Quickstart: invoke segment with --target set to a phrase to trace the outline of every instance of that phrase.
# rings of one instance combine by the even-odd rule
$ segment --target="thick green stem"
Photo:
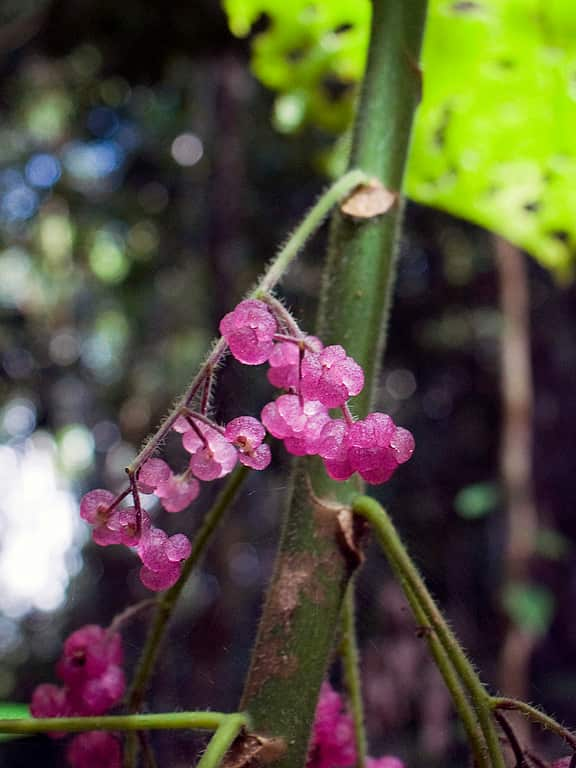
[[[218,729],[211,739],[203,755],[196,768],[218,768],[224,756],[242,728],[245,724],[245,718],[241,715],[228,717]]]
[[[249,727],[249,718],[245,715],[238,713],[231,714],[214,712],[179,712],[175,713],[129,715],[94,716],[90,717],[5,719],[0,720],[0,733],[29,734],[60,732],[72,733],[96,730],[111,731],[177,730],[182,729],[216,730],[231,719]]]
[[[342,631],[341,654],[343,664],[346,687],[351,711],[353,716],[357,756],[356,763],[356,768],[365,768],[367,753],[367,742],[365,730],[358,645],[357,647],[354,580],[351,580],[347,590],[342,616]]]
[[[276,566],[263,614],[243,698],[243,707],[249,711],[259,732],[285,739],[287,750],[277,763],[278,768],[297,768],[304,764],[320,685],[333,652],[346,588],[358,564],[357,554],[346,544],[336,515],[323,511],[310,497],[310,480],[317,495],[347,502],[359,491],[356,482],[338,483],[328,478],[320,461],[307,459],[300,461],[294,474],[292,500],[284,521]],[[384,340],[383,327],[388,316],[396,250],[396,235],[401,209],[396,204],[386,214],[363,220],[353,220],[337,211],[333,219],[317,333],[326,344],[342,343],[366,372],[366,392],[355,400],[354,411],[365,416],[370,405]],[[426,12],[426,0],[374,0],[367,69],[360,97],[350,164],[395,192],[400,192],[410,137],[413,116],[420,94],[419,56]]]
[[[429,631],[435,634],[471,699],[483,734],[492,768],[504,768],[505,764],[495,726],[492,720],[490,697],[452,631],[451,631],[421,578],[416,567],[404,547],[390,518],[378,502],[369,497],[361,496],[355,499],[352,505],[353,511],[367,520],[374,529],[380,544],[403,582],[415,597],[430,627]]]

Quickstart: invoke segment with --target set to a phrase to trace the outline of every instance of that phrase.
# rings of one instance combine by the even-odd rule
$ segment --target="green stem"
[[[375,531],[380,544],[394,567],[401,576],[402,582],[408,585],[410,591],[415,595],[430,627],[430,632],[436,634],[453,667],[469,694],[474,706],[485,741],[492,768],[506,768],[503,757],[496,729],[491,716],[490,697],[456,638],[448,626],[421,578],[418,571],[403,545],[390,518],[380,504],[370,497],[360,496],[355,499],[352,506],[354,512],[367,519]]]
[[[218,729],[211,739],[203,755],[196,768],[218,768],[224,756],[246,722],[242,715],[228,717]]]
[[[176,583],[158,598],[158,604],[132,683],[127,700],[129,710],[134,713],[141,707],[149,680],[153,671],[167,627],[183,589],[202,556],[223,516],[233,501],[249,471],[245,466],[238,466],[217,497],[213,505],[204,518],[202,525],[193,542],[191,554],[184,564],[181,575]]]
[[[390,558],[391,566],[403,589],[417,623],[425,638],[431,653],[449,692],[455,709],[462,722],[477,768],[483,768],[488,765],[482,736],[479,729],[476,714],[456,673],[450,659],[432,628],[425,612],[420,605],[417,595],[411,589],[394,561]]]
[[[490,700],[490,705],[493,710],[500,710],[517,711],[521,713],[544,728],[550,730],[559,736],[574,750],[576,750],[576,734],[567,729],[552,717],[544,713],[538,709],[522,701],[504,697],[492,697]]]
[[[249,720],[246,715],[238,713],[198,712],[179,712],[173,713],[82,717],[52,718],[0,719],[0,733],[21,734],[32,734],[56,732],[80,732],[96,730],[109,731],[177,730],[182,729],[216,730],[231,719],[249,727]]]
[[[348,584],[342,615],[342,629],[341,656],[343,664],[346,688],[354,723],[354,727],[357,757],[356,762],[356,768],[365,768],[367,753],[367,742],[365,728],[358,645],[357,646],[355,604],[354,579]]]
[[[248,469],[242,465],[237,467],[217,497],[213,505],[206,515],[200,528],[192,544],[191,554],[184,564],[179,580],[168,590],[157,598],[157,608],[146,638],[145,644],[139,659],[127,698],[127,705],[130,712],[136,712],[141,708],[149,681],[158,658],[164,637],[182,591],[211,540],[213,534],[233,501],[248,473]],[[133,768],[136,764],[138,753],[138,740],[133,736],[129,736],[126,742],[124,756],[124,768]]]
[[[280,250],[263,277],[249,297],[259,298],[264,294],[269,293],[280,281],[292,262],[310,238],[318,229],[336,204],[344,198],[355,188],[369,180],[369,176],[361,170],[351,169],[343,176],[328,188],[311,208]]]
[[[319,459],[305,459],[297,463],[290,506],[284,518],[276,565],[263,613],[241,705],[250,712],[258,731],[284,739],[288,750],[277,762],[276,768],[298,768],[304,764],[320,686],[333,652],[347,585],[359,563],[357,553],[345,544],[335,513],[326,514],[311,500],[310,481],[316,494],[346,504],[358,491],[357,482],[338,483],[329,479]],[[397,241],[396,235],[401,213],[397,204],[385,214],[357,222],[335,210],[331,225],[329,249],[316,332],[325,344],[343,344],[366,372],[366,390],[354,403],[355,412],[364,417],[369,410],[384,342],[384,326],[389,310]],[[401,190],[414,112],[421,91],[418,63],[426,12],[426,0],[374,0],[368,59],[355,128],[351,165],[396,193]]]

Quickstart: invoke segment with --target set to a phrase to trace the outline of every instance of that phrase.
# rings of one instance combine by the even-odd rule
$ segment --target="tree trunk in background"
[[[505,495],[506,529],[503,593],[512,585],[525,583],[529,579],[538,522],[532,484],[533,466],[533,388],[530,343],[530,304],[527,266],[525,257],[518,249],[500,238],[495,238],[495,256],[499,281],[502,318],[501,349],[501,398],[503,423],[500,456],[500,472]],[[498,684],[504,695],[529,701],[530,675],[530,661],[536,638],[533,633],[508,620],[499,661]],[[529,725],[526,719],[516,715],[512,718],[515,731],[524,747],[529,745]]]

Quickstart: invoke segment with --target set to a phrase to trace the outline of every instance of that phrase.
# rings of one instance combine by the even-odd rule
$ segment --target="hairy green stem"
[[[502,697],[491,697],[490,701],[490,705],[493,710],[499,710],[516,711],[521,713],[544,728],[553,732],[563,739],[573,750],[576,750],[576,734],[567,729],[552,717],[544,713],[537,708],[522,701],[510,698]]]
[[[415,592],[410,587],[394,560],[389,555],[389,561],[398,580],[404,591],[420,631],[425,639],[439,671],[447,687],[455,709],[464,727],[466,734],[477,768],[485,768],[489,766],[482,736],[474,708],[472,707],[460,680],[449,658],[436,634],[433,630]]]
[[[319,459],[299,460],[293,478],[291,503],[284,519],[276,565],[263,613],[241,706],[249,711],[259,732],[284,739],[288,750],[278,761],[275,768],[300,768],[305,762],[318,693],[334,650],[347,584],[359,564],[357,553],[346,544],[336,515],[324,513],[312,499],[310,483],[316,495],[346,503],[359,491],[357,482],[338,483],[328,478]],[[384,326],[389,310],[396,252],[396,236],[401,214],[400,205],[394,205],[387,213],[360,221],[336,211],[331,224],[328,253],[316,332],[325,344],[343,344],[366,372],[366,390],[354,403],[354,412],[364,417],[370,406],[384,340]],[[374,0],[367,67],[359,100],[350,165],[377,180],[387,189],[400,194],[414,112],[421,92],[418,63],[426,12],[426,0]]]
[[[491,716],[490,697],[456,638],[448,626],[420,576],[416,567],[404,547],[392,522],[386,512],[378,502],[368,496],[360,496],[353,500],[352,508],[355,513],[367,519],[375,531],[380,544],[401,576],[402,580],[417,597],[418,602],[430,626],[430,632],[436,634],[446,654],[472,700],[485,741],[492,768],[506,768],[496,729]]]
[[[231,719],[249,728],[249,717],[240,713],[196,712],[178,712],[173,713],[126,715],[92,716],[88,717],[10,719],[0,719],[0,733],[21,734],[32,734],[56,732],[72,733],[97,730],[102,731],[132,731],[194,729],[215,731]]]
[[[357,646],[354,578],[348,585],[342,615],[342,628],[341,655],[348,698],[353,719],[357,755],[356,768],[365,768],[367,753],[367,742],[365,728],[358,645]]]
[[[262,295],[270,292],[277,285],[292,262],[310,238],[318,229],[336,204],[344,198],[355,188],[369,180],[368,175],[361,170],[351,169],[322,194],[290,236],[273,261],[254,291],[249,295],[254,298],[258,298]]]
[[[196,768],[218,768],[223,758],[240,731],[246,724],[245,718],[241,715],[236,715],[228,718],[222,723],[216,732],[212,737],[203,755]]]

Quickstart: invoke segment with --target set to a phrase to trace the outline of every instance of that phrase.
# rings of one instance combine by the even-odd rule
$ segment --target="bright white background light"
[[[76,555],[87,534],[78,516],[77,502],[66,482],[58,472],[56,461],[56,448],[53,440],[45,433],[38,432],[18,447],[0,446],[0,542],[0,611],[12,618],[18,618],[32,610],[53,611],[61,605],[73,570],[77,571],[82,561]]]

